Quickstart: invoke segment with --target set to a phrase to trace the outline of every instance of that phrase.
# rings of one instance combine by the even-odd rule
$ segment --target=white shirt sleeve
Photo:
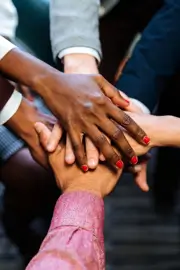
[[[68,48],[63,50],[59,53],[58,57],[61,59],[66,55],[71,54],[88,54],[94,57],[98,62],[99,64],[101,59],[97,51],[91,48],[85,47],[70,47],[72,48]]]
[[[3,108],[0,112],[0,125],[2,125],[8,121],[17,111],[21,103],[22,99],[22,94],[15,90],[14,91],[9,99]]]
[[[130,98],[131,101],[141,109],[144,114],[150,114],[150,111],[143,103],[136,99]]]
[[[19,107],[22,99],[22,95],[18,92],[15,90],[3,108],[0,112],[0,125],[4,124],[6,122],[15,114]],[[1,36],[0,37],[0,62],[4,57],[5,55],[13,49],[17,47],[16,46]]]
[[[16,46],[4,38],[5,37],[0,36],[0,60],[10,51],[15,48],[16,48]]]

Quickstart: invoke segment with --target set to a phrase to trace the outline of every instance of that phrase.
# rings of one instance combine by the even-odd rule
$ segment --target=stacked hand
[[[13,116],[6,124],[9,127],[25,141],[29,147],[31,153],[35,160],[40,164],[45,167],[47,167],[48,163],[47,156],[44,150],[41,146],[39,142],[39,140],[36,133],[34,129],[34,124],[39,121],[45,124],[51,131],[52,128],[52,133],[56,133],[56,137],[60,138],[62,134],[61,133],[62,131],[60,127],[56,124],[56,120],[54,117],[40,113],[33,105],[33,104],[29,102],[25,99],[24,98],[18,110]]]
[[[65,145],[62,144],[57,146],[56,150],[52,153],[48,154],[50,164],[52,168],[58,185],[62,192],[83,191],[88,191],[94,193],[99,196],[103,198],[111,192],[115,186],[123,170],[113,170],[109,169],[107,165],[100,164],[95,171],[90,171],[85,174],[79,169],[76,163],[72,165],[67,165],[64,159],[65,151]],[[51,135],[50,131],[44,124],[40,123],[36,123],[35,127],[37,132],[39,136],[40,141],[43,147],[46,148],[47,141],[50,139]]]
[[[64,60],[65,72],[68,73],[94,74],[98,74],[98,70],[97,65],[95,60],[92,56],[79,54],[75,54],[73,55],[69,55],[65,56]],[[147,160],[148,160],[147,156],[146,156],[142,163],[137,165],[133,167],[133,166],[129,167],[129,169],[135,176],[135,180],[139,187],[140,186],[144,191],[148,191],[148,187],[146,183],[147,182],[146,178]],[[97,167],[100,157],[100,160],[104,160],[104,158],[102,154],[100,156],[98,150],[93,143],[88,137],[85,138],[86,152],[89,169],[94,169]],[[68,164],[73,164],[75,160],[75,156],[72,147],[69,137],[67,136],[66,152],[65,159]],[[144,113],[141,107],[139,106],[131,100],[122,92],[120,92],[121,95],[124,99],[129,101],[129,105],[125,107],[125,110],[132,112],[139,113]],[[105,138],[109,141],[107,137]]]
[[[137,163],[137,158],[133,150],[127,141],[118,125],[124,126],[138,142],[144,145],[148,143],[149,139],[142,129],[128,116],[120,109],[117,106],[124,109],[128,106],[128,102],[122,98],[115,88],[104,79],[101,75],[73,74],[62,73],[28,54],[21,51],[16,48],[10,51],[0,62],[0,69],[2,73],[7,75],[11,79],[29,87],[42,97],[48,107],[51,111],[58,119],[69,136],[77,162],[83,171],[87,171],[88,167],[87,158],[82,140],[82,135],[88,137],[103,155],[111,166],[122,168],[123,164],[121,160],[121,156],[116,152],[107,140],[106,135],[111,141],[116,143],[117,147],[127,158],[133,164]],[[54,143],[48,145],[48,150],[53,151],[58,142],[54,139]]]
[[[56,150],[52,153],[48,154],[50,164],[55,174],[58,186],[65,192],[79,190],[84,190],[88,191],[93,192],[103,197],[110,193],[117,183],[118,179],[122,172],[122,170],[113,170],[109,168],[106,162],[97,166],[96,170],[90,171],[85,174],[79,169],[75,163],[71,166],[67,165],[64,160],[65,150],[65,146],[62,144],[57,146]],[[161,145],[161,136],[157,136],[156,129],[157,125],[159,125],[159,118],[155,116],[147,116],[143,114],[135,114],[129,113],[133,119],[143,127],[152,137],[151,142],[148,147],[143,146],[130,137],[127,132],[123,131],[126,138],[135,151],[136,155],[142,155],[146,153],[151,147]],[[41,144],[46,147],[47,142],[51,136],[51,132],[44,124],[40,123],[36,123],[35,128],[39,136]]]

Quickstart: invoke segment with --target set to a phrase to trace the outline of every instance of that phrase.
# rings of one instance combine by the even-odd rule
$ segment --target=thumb
[[[40,122],[36,122],[34,126],[34,127],[39,138],[39,140],[43,147],[46,148],[47,143],[50,138],[51,134],[51,132],[44,124]]]
[[[121,108],[126,108],[129,104],[129,100],[126,100],[116,88],[106,80],[103,76],[99,75],[96,77],[98,78],[97,81],[100,87],[103,92],[113,103]]]

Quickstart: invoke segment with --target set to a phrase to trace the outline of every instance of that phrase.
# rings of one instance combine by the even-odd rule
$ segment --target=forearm
[[[52,270],[61,268],[65,270],[83,269],[105,270],[104,261],[104,245],[103,234],[104,212],[104,206],[103,201],[100,197],[88,192],[70,192],[61,196],[56,205],[50,229],[38,253],[28,266],[26,270],[36,270],[34,269],[43,270]]]
[[[160,125],[156,126],[157,130],[155,141],[157,141],[158,146],[165,146],[180,147],[180,118],[179,118],[172,116],[160,116],[159,119],[159,124]]]
[[[146,133],[150,138],[151,139],[147,149],[145,148],[135,142],[130,136],[125,133],[130,143],[135,151],[137,155],[141,155],[147,152],[148,149],[154,147],[163,147],[165,146],[180,147],[180,118],[179,118],[172,116],[162,116],[144,115],[132,113],[128,113],[133,119],[135,121],[141,126]]]
[[[46,77],[50,76],[51,72],[58,72],[59,76],[61,76],[61,72],[56,71],[56,70],[40,60],[29,54],[22,51],[17,48],[14,48],[11,50],[1,59],[0,64],[0,72],[2,73],[9,78],[13,80],[23,84],[30,87],[31,88],[36,92],[42,96],[46,94],[45,92],[42,92],[42,87],[38,87],[41,80],[42,79]]]

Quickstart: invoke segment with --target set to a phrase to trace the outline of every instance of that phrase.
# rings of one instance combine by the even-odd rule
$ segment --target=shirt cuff
[[[104,214],[104,203],[102,199],[96,195],[89,192],[80,191],[78,192],[68,192],[60,196],[60,197],[56,204],[50,228],[50,231],[59,227],[64,226],[73,226],[82,228],[86,230],[92,231],[95,236],[99,239],[103,239]]]
[[[141,109],[143,113],[148,114],[150,114],[150,111],[143,103],[136,99],[130,98],[130,102],[131,101]]]
[[[21,103],[22,99],[22,94],[15,90],[14,91],[9,99],[3,108],[0,113],[0,125],[2,125],[8,121],[17,111]]]
[[[1,35],[0,37],[0,60],[10,51],[15,48],[16,48],[16,46],[3,37]]]
[[[70,47],[72,48],[68,48],[63,50],[59,53],[58,58],[62,59],[65,55],[72,54],[86,54],[91,55],[96,58],[96,59],[98,62],[99,64],[101,60],[99,55],[97,51],[91,48],[85,47]]]

